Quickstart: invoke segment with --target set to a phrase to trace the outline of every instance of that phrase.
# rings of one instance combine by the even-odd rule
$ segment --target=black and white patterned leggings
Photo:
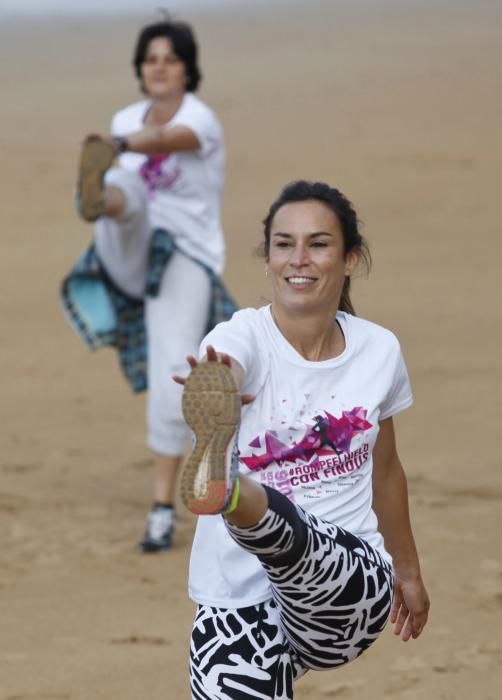
[[[203,605],[198,606],[192,632],[190,658],[190,675],[193,700],[292,700],[293,682],[309,669],[321,670],[337,667],[354,659],[370,646],[384,628],[390,612],[393,589],[392,567],[373,548],[357,537],[302,510],[277,491],[266,487],[270,507],[260,522],[251,528],[239,528],[226,523],[230,535],[242,547],[259,558],[271,584],[273,599],[259,605],[236,609],[224,609]]]

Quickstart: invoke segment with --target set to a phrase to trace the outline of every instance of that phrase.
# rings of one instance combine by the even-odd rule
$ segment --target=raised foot
[[[231,495],[234,481],[237,475],[237,460],[234,452],[235,436],[240,420],[241,404],[240,395],[231,372],[227,366],[218,362],[207,362],[195,365],[185,383],[182,403],[183,413],[186,421],[193,430],[195,437],[195,446],[184,467],[181,479],[181,497],[187,508],[197,514],[212,514],[220,512],[224,509]]]
[[[77,207],[83,219],[90,222],[97,220],[104,212],[103,192],[104,184],[104,175],[114,161],[114,149],[112,145],[100,138],[94,138],[83,143],[80,156],[77,192]]]

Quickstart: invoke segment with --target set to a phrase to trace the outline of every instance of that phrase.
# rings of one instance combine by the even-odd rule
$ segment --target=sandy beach
[[[400,453],[408,474],[414,527],[432,603],[430,623],[420,640],[403,644],[388,628],[380,641],[358,661],[337,671],[309,674],[296,685],[298,700],[398,698],[402,700],[498,700],[502,683],[502,467],[499,448],[501,400],[500,177],[502,162],[500,8],[494,2],[356,3],[350,8],[324,0],[230,9],[222,13],[192,9],[182,14],[197,29],[204,77],[200,95],[216,110],[224,126],[228,153],[224,217],[228,256],[225,280],[241,305],[258,306],[268,298],[262,262],[253,255],[269,203],[286,182],[298,177],[325,179],[346,193],[359,211],[375,262],[371,275],[355,281],[354,298],[358,314],[391,328],[400,338],[414,389],[415,405],[397,418]],[[163,556],[142,556],[135,551],[150,499],[150,463],[145,445],[144,396],[133,396],[123,380],[113,351],[87,352],[64,319],[58,299],[59,282],[91,238],[91,228],[74,214],[73,196],[79,140],[88,131],[107,131],[111,113],[140,97],[129,63],[137,30],[156,15],[147,13],[140,17],[91,17],[39,22],[4,20],[0,25],[0,82],[2,86],[0,357],[3,380],[0,401],[0,700],[188,700],[187,645],[194,606],[186,594],[188,559],[195,519],[180,506],[175,548]]]

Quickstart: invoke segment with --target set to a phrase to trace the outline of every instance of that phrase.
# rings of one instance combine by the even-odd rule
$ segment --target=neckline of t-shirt
[[[141,116],[141,124],[144,125],[145,119],[152,104],[152,99],[146,99],[143,103],[143,112]],[[186,103],[187,99],[189,99],[189,93],[185,93],[181,102],[178,108],[166,124],[170,123],[179,113],[183,107]]]
[[[274,321],[271,310],[271,304],[265,307],[265,318],[272,336],[286,360],[303,367],[320,368],[331,368],[343,364],[349,357],[352,353],[353,343],[350,320],[350,316],[343,311],[337,311],[336,316],[336,320],[340,324],[345,340],[345,348],[341,354],[335,357],[319,361],[308,360],[302,357],[299,353],[284,336]]]

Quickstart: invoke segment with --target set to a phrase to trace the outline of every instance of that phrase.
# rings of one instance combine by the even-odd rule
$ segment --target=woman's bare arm
[[[377,516],[380,530],[384,538],[386,548],[393,557],[396,584],[394,600],[391,615],[391,622],[395,623],[395,634],[401,634],[404,641],[418,637],[426,624],[430,605],[428,595],[422,580],[418,556],[410,520],[406,477],[397,452],[392,417],[380,422],[380,430],[373,454],[373,507]]]
[[[138,131],[127,135],[126,138],[128,146],[128,151],[141,153],[147,155],[166,153],[176,151],[194,151],[199,149],[201,145],[197,136],[193,130],[187,126],[177,125],[175,126],[148,126]]]

